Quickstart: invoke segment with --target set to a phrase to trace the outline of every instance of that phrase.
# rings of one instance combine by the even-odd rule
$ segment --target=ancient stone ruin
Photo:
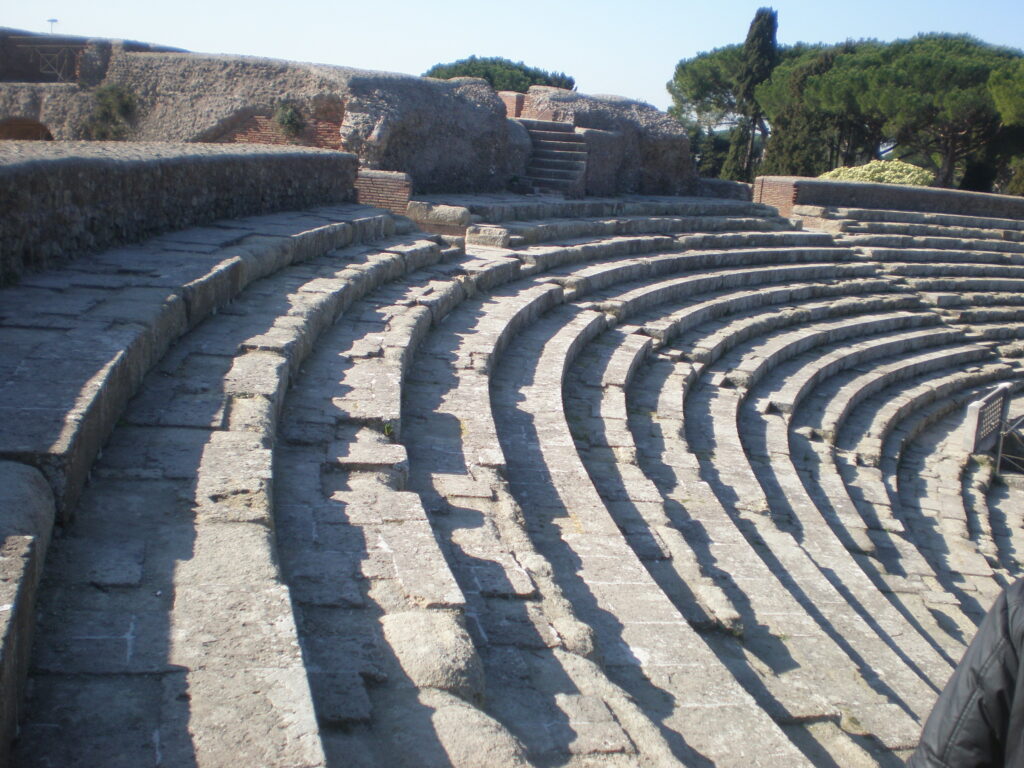
[[[51,38],[0,29],[0,134],[0,138],[33,138],[26,130],[64,140],[86,139],[95,120],[97,91],[113,88],[135,105],[126,137],[135,141],[285,144],[344,150],[357,154],[363,169],[409,173],[417,192],[499,191],[537,177],[543,186],[576,195],[621,193],[672,194],[692,191],[694,183],[685,130],[674,120],[648,105],[615,97],[597,97],[535,86],[511,115],[501,97],[480,78],[441,80],[400,74],[245,57],[201,55],[117,41],[70,38],[64,79],[38,74],[25,81],[40,64],[35,49]],[[527,128],[549,133],[545,121],[570,136],[539,136],[532,143]],[[561,145],[567,137],[576,145],[567,152]],[[591,163],[583,155],[591,148]]]
[[[686,154],[651,114],[613,99],[534,90],[512,108],[536,110],[514,123],[502,98],[471,80],[452,83],[364,74],[339,75],[336,69],[275,63],[300,102],[333,110],[345,150],[245,143],[0,142],[0,446],[1,761],[17,766],[850,766],[897,765],[915,747],[922,722],[996,593],[1020,572],[1024,507],[1017,484],[996,482],[992,459],[975,451],[965,406],[1002,384],[1019,414],[1024,326],[1024,199],[970,193],[782,178],[761,178],[746,195],[665,170]],[[109,61],[163,81],[237,73],[271,63],[112,50]],[[64,139],[80,84],[0,84],[0,103],[40,104],[22,115]],[[191,139],[267,128],[253,96],[219,95],[194,108]],[[535,151],[586,155],[561,193],[515,193]],[[478,154],[455,161],[407,126],[429,118]],[[155,132],[161,116],[151,111],[137,130]],[[366,195],[389,196],[388,209],[366,206]],[[471,102],[495,118],[471,119]]]

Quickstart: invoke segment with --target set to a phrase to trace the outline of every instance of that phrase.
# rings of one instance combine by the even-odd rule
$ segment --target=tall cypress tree
[[[778,25],[777,12],[770,8],[761,7],[756,13],[749,28],[742,52],[743,63],[738,80],[738,107],[748,123],[743,165],[743,173],[747,181],[751,179],[753,170],[754,132],[759,131],[766,140],[768,132],[761,109],[756,100],[755,91],[756,87],[769,78],[778,61],[777,30]]]

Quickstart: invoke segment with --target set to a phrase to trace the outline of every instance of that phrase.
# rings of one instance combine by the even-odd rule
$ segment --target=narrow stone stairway
[[[527,166],[527,177],[530,184],[538,191],[561,192],[569,196],[582,196],[586,169],[587,149],[585,141],[575,133],[572,123],[526,119],[518,119],[529,133],[533,147]]]

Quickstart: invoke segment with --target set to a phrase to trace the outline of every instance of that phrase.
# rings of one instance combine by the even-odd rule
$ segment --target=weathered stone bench
[[[168,556],[156,549],[143,559],[142,539],[111,537],[107,500],[138,492],[126,489],[124,481],[181,487],[162,503],[185,503],[193,492],[196,518],[183,529],[170,526],[171,541],[189,536],[197,556],[184,557],[189,567],[160,575],[157,582],[167,594],[222,588],[232,582],[216,559],[225,539],[234,541],[234,554],[244,551],[249,569],[239,574],[240,598],[224,606],[229,611],[250,610],[263,614],[273,630],[266,633],[267,643],[297,647],[287,588],[281,584],[268,531],[272,523],[271,452],[285,389],[325,328],[355,299],[401,273],[440,259],[438,244],[407,237],[381,241],[377,248],[358,246],[330,252],[252,284],[224,311],[192,332],[170,352],[126,414],[123,427],[94,469],[95,479],[83,501],[90,518],[77,526],[79,537],[94,529],[95,540],[89,547],[57,548],[55,576],[67,576],[62,586],[87,591],[91,582],[76,582],[75,572],[87,577],[90,559],[106,556],[118,561],[115,548],[139,558],[139,565]],[[310,764],[318,764],[320,745],[308,700],[303,706],[300,691],[308,682],[300,658],[286,654],[271,666],[298,697],[287,708],[295,734],[276,746],[282,759],[297,759],[300,743]],[[95,663],[85,652],[70,664],[51,650],[81,643],[81,616],[68,622],[66,613],[49,602],[51,615],[41,623],[40,668],[50,672],[50,685]],[[228,656],[207,666],[207,675],[188,678],[194,706],[219,699],[234,700],[243,710],[255,704],[234,687],[242,677],[254,686],[269,673],[242,668]],[[205,601],[181,600],[166,619],[230,643],[239,630],[235,620]],[[167,651],[169,663],[190,658],[188,647],[170,642]],[[138,588],[137,576],[113,575],[110,586]],[[189,722],[193,733],[204,734],[207,723],[195,712]],[[216,759],[218,744],[199,740],[206,759]],[[31,728],[22,739],[23,749],[33,749]],[[171,722],[158,722],[157,727],[174,734]],[[190,492],[182,483],[193,474],[194,490]],[[120,615],[113,611],[108,621],[116,626]],[[139,532],[147,530],[143,515]],[[117,664],[107,671],[117,675]]]
[[[593,480],[627,540],[662,587],[685,615],[698,614],[691,622],[700,628],[710,621],[720,623],[736,622],[732,631],[742,635],[743,643],[757,648],[772,642],[763,622],[771,622],[774,632],[796,635],[788,643],[787,652],[802,658],[830,656],[827,674],[825,665],[801,664],[764,681],[770,693],[759,699],[767,710],[785,718],[832,718],[841,708],[852,707],[856,717],[883,742],[898,744],[901,716],[882,703],[852,702],[849,689],[834,679],[822,680],[822,676],[846,668],[851,662],[826,634],[809,631],[813,622],[799,622],[804,611],[782,589],[771,589],[776,579],[767,573],[757,588],[744,593],[730,581],[731,602],[723,603],[716,585],[705,576],[723,571],[733,574],[750,569],[761,562],[752,549],[741,566],[732,559],[730,548],[715,548],[718,557],[698,556],[707,544],[690,544],[680,531],[685,518],[679,515],[674,525],[666,517],[658,487],[642,470],[650,470],[653,456],[633,444],[633,432],[626,423],[636,426],[640,412],[653,413],[650,407],[627,406],[627,389],[651,340],[634,334],[623,334],[623,326],[606,332],[581,355],[581,363],[572,373],[568,396],[581,402],[575,414],[569,405],[569,418],[578,438],[587,448],[584,458]],[[725,655],[736,641],[720,633],[704,634],[707,642]],[[677,431],[664,424],[665,460],[677,457],[682,449],[671,446],[671,438]],[[667,467],[653,476],[671,485],[671,471]],[[590,355],[593,346],[607,344],[613,351]],[[842,730],[833,727],[827,738],[842,741]],[[656,423],[661,423],[666,409],[658,407]],[[637,435],[652,435],[652,430],[641,427]],[[699,607],[687,609],[687,600],[696,600]],[[907,731],[912,732],[916,726],[906,721]],[[599,419],[585,418],[590,413],[601,415]],[[601,387],[587,385],[600,380]]]
[[[466,244],[507,248],[521,248],[555,240],[561,241],[588,238],[646,234],[676,234],[685,232],[764,231],[792,230],[793,225],[787,220],[762,214],[761,216],[743,215],[743,211],[736,211],[734,215],[715,215],[713,208],[709,213],[697,216],[651,216],[641,217],[546,219],[525,222],[483,223],[468,225],[466,232]]]
[[[857,225],[862,222],[876,222],[914,225],[919,224],[952,228],[961,227],[1000,231],[1024,231],[1024,223],[1021,219],[1003,218],[981,215],[963,215],[923,211],[895,210],[880,208],[859,208],[836,206],[795,205],[793,209],[793,215],[805,221],[813,221],[815,226],[832,231],[840,231],[843,225]]]

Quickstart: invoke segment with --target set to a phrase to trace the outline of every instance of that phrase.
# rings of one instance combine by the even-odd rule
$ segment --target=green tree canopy
[[[958,163],[981,149],[996,136],[1001,125],[1000,116],[988,87],[991,73],[1011,62],[1013,52],[987,45],[968,36],[938,35],[922,35],[910,40],[896,41],[885,48],[881,66],[871,74],[859,98],[862,111],[877,112],[885,117],[884,130],[897,144],[896,152],[900,157],[912,155],[936,167],[937,186],[950,186]]]
[[[835,56],[832,49],[809,48],[780,65],[773,72],[771,80],[758,85],[755,92],[757,100],[772,127],[771,134],[759,172],[763,174],[815,176],[831,168],[829,140],[835,129],[831,115],[826,111],[813,108],[808,104],[806,94],[808,81],[831,67]]]
[[[1006,186],[1013,158],[1024,155],[1024,54],[961,35],[930,34],[896,42],[858,41],[832,46],[804,44],[778,49],[772,58],[775,12],[761,8],[750,27],[746,43],[717,49],[680,62],[668,87],[674,103],[669,113],[684,122],[708,130],[742,127],[731,134],[734,141],[746,140],[747,152],[730,151],[721,173],[746,180],[751,174],[756,138],[767,138],[758,172],[815,176],[830,169],[858,165],[891,153],[935,172],[937,185],[981,189]]]
[[[531,85],[542,85],[575,90],[575,79],[561,72],[550,72],[499,57],[480,58],[474,55],[465,59],[445,64],[435,64],[422,76],[443,79],[462,77],[477,77],[485,79],[496,90],[516,91],[525,93]]]
[[[992,72],[989,78],[988,87],[998,111],[1004,124],[1020,126],[1024,124],[1024,58],[1020,58]]]
[[[741,147],[731,148],[722,170],[723,176],[745,180],[751,178],[757,132],[761,134],[762,144],[769,131],[754,92],[758,85],[767,79],[778,62],[780,53],[776,42],[777,13],[769,8],[760,8],[756,13],[743,44],[723,47],[679,62],[667,88],[674,101],[669,113],[684,123],[698,126],[707,133],[730,126],[740,129],[730,132],[731,142],[746,142]]]
[[[879,44],[870,42],[849,42],[834,46],[808,46],[792,49],[784,60],[774,71],[770,80],[757,87],[756,96],[771,126],[771,138],[766,148],[765,167],[760,169],[761,173],[815,175],[838,166],[848,166],[875,159],[885,138],[882,128],[885,119],[874,112],[864,110],[859,98],[869,73],[878,66]]]
[[[742,51],[742,63],[738,80],[737,103],[748,124],[747,142],[741,167],[734,178],[752,182],[754,169],[755,130],[761,134],[762,142],[768,137],[768,128],[763,119],[763,111],[755,96],[755,89],[770,77],[779,60],[777,40],[777,12],[772,9],[763,7],[758,9],[751,23]]]
[[[666,86],[674,101],[668,112],[684,123],[696,123],[706,129],[735,124],[740,117],[737,102],[738,85],[742,61],[742,46],[737,44],[716,49],[678,62],[673,78]]]

